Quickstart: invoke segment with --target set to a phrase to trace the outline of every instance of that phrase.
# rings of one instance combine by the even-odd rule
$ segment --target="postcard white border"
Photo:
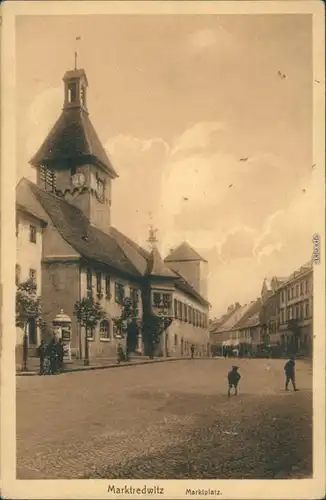
[[[107,492],[108,484],[123,485],[128,484],[137,487],[154,484],[164,488],[165,494],[156,496],[168,499],[185,497],[186,488],[220,489],[224,499],[265,498],[299,499],[322,498],[325,492],[325,260],[322,252],[320,265],[315,266],[314,283],[314,329],[315,337],[313,386],[314,414],[314,475],[313,479],[291,480],[162,480],[153,481],[145,480],[41,480],[16,480],[15,413],[16,409],[15,342],[16,336],[14,324],[15,306],[14,302],[15,230],[16,141],[15,126],[15,16],[49,15],[162,14],[313,14],[313,80],[319,80],[320,84],[314,83],[314,161],[320,181],[320,188],[325,196],[325,121],[324,6],[322,2],[312,1],[276,1],[228,2],[202,1],[104,2],[92,1],[6,2],[2,5],[1,84],[1,237],[2,327],[1,384],[1,462],[2,494],[4,498],[35,499],[58,498],[87,499],[116,498]],[[315,232],[321,236],[321,248],[325,249],[325,208],[320,206],[320,217],[316,222]],[[128,495],[128,498],[151,498],[155,495]]]

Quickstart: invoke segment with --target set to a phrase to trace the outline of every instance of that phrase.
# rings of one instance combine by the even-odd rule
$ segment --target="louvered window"
[[[40,171],[40,183],[42,188],[43,188],[47,191],[54,192],[56,188],[56,176],[55,172],[51,169],[44,166],[41,166]]]

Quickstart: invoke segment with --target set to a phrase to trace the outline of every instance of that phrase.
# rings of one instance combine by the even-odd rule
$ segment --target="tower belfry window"
[[[42,165],[40,168],[40,186],[47,191],[54,192],[56,188],[56,176],[55,172],[51,169],[47,167]]]
[[[77,86],[76,82],[72,82],[68,84],[68,101],[69,103],[73,103],[77,101]]]
[[[86,107],[86,93],[85,86],[83,85],[81,85],[80,95],[81,99],[81,102],[84,107]]]

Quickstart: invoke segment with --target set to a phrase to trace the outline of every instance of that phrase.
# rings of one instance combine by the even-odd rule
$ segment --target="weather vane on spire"
[[[156,244],[154,243],[157,243],[156,233],[158,232],[158,229],[153,227],[152,220],[152,214],[153,213],[149,212],[149,217],[151,222],[149,228],[149,236],[147,240],[147,242],[152,246]]]
[[[76,50],[74,54],[75,58],[75,71],[77,68],[77,57],[78,55]],[[76,38],[76,41],[80,41],[81,39],[80,35],[79,37],[78,35]]]

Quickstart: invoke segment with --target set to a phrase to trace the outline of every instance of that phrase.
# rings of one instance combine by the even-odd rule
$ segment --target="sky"
[[[78,66],[85,69],[88,79],[88,107],[91,120],[119,176],[112,185],[112,224],[146,248],[151,220],[157,229],[158,244],[163,256],[185,239],[209,262],[209,298],[212,316],[222,314],[228,305],[236,301],[244,304],[259,297],[264,277],[287,276],[311,258],[311,239],[323,199],[316,178],[312,153],[312,102],[314,81],[312,75],[312,27],[310,15],[209,15],[19,16],[16,26],[17,136],[17,181],[23,176],[35,181],[35,172],[28,162],[60,114],[63,103],[63,73],[74,66],[74,50],[78,51]]]

